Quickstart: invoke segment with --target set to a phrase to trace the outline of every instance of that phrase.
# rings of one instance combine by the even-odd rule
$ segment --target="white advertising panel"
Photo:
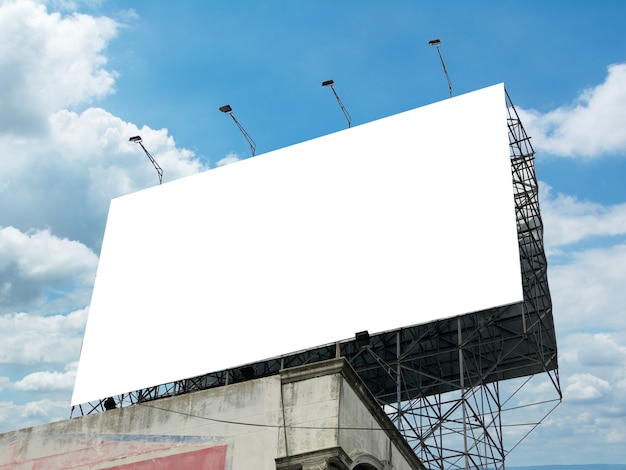
[[[507,131],[504,86],[500,84],[165,184],[112,200],[71,404],[75,405],[350,338],[358,331],[379,332],[521,301],[522,290]]]

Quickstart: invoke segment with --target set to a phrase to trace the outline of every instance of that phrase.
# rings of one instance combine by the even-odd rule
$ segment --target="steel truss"
[[[524,297],[523,302],[372,335],[362,332],[351,339],[234,368],[148,388],[73,407],[71,418],[275,374],[282,369],[343,356],[349,361],[426,466],[435,469],[504,469],[506,456],[561,402],[556,343],[543,240],[543,226],[539,208],[538,186],[534,166],[534,151],[507,91],[507,104],[510,154]],[[535,395],[534,384],[538,380],[551,391],[547,397]]]

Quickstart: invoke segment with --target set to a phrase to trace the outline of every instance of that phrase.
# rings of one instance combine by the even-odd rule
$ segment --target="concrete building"
[[[0,469],[106,469],[141,470],[145,469],[268,470],[416,470],[425,468],[353,370],[342,358],[280,371],[277,375],[154,401],[83,417],[8,433],[0,435]]]

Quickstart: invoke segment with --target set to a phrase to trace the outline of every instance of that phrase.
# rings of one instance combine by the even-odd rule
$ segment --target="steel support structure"
[[[433,469],[504,469],[506,456],[560,403],[562,397],[558,373],[557,350],[543,241],[543,226],[539,208],[539,194],[534,165],[534,151],[507,91],[507,103],[510,155],[524,298],[522,302],[410,327],[349,339],[235,368],[147,388],[73,407],[70,417],[76,417],[276,374],[282,369],[342,356],[349,361],[426,466]],[[540,397],[535,393],[537,380],[541,383],[542,393],[551,392]]]

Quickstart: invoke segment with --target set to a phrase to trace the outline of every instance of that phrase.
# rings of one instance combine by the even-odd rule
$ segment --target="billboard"
[[[499,84],[155,187],[112,200],[72,400],[74,405],[244,364],[352,337],[356,331],[379,332],[521,301],[523,297],[510,162],[504,86]]]

